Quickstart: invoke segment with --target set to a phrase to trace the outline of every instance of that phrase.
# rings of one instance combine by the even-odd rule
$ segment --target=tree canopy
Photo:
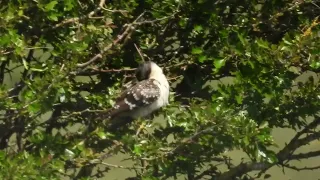
[[[320,156],[320,150],[303,153],[295,153],[299,148],[320,138],[320,132],[317,128],[320,122],[320,90],[319,86],[320,60],[320,3],[312,0],[279,1],[193,0],[120,0],[116,1],[50,0],[2,0],[0,4],[0,144],[0,179],[82,179],[109,178],[106,174],[116,168],[125,168],[134,172],[134,176],[127,179],[167,179],[182,176],[189,180],[204,179],[215,179],[219,180],[267,178],[271,176],[267,170],[275,165],[298,170],[319,168],[291,166],[291,161]],[[115,98],[128,82],[134,81],[134,71],[139,62],[153,60],[162,67],[171,84],[170,104],[155,114],[162,120],[154,121],[139,119],[119,129],[108,129],[108,124],[100,115],[113,104]],[[290,128],[297,132],[281,150],[275,150],[276,144],[271,133],[273,128]],[[244,152],[249,156],[249,161],[233,164],[226,152],[238,149]],[[107,162],[109,158],[119,153],[128,154],[133,165],[123,166]],[[308,74],[304,81],[298,81],[297,77]]]

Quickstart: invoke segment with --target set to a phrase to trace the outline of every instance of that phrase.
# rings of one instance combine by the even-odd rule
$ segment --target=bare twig
[[[123,72],[131,72],[136,70],[136,68],[132,68],[114,69],[100,69],[92,67],[91,67],[86,70],[92,70],[90,71],[72,72],[70,73],[73,74],[83,76],[88,76],[95,75],[99,73],[106,73]],[[167,70],[173,68],[179,67],[180,65],[180,68],[185,70],[185,68],[191,63],[185,62],[181,62],[183,63],[179,63],[167,66],[165,64],[161,64],[160,66]],[[175,77],[169,77],[168,80],[171,81],[175,80],[183,76],[177,76]]]
[[[27,50],[42,49],[53,49],[53,47],[26,47],[23,49]],[[14,50],[8,51],[0,50],[0,54],[6,55],[14,52]]]
[[[145,61],[142,53],[135,43],[134,44],[134,45],[141,58],[143,62]]]
[[[119,72],[130,71],[134,71],[137,69],[135,68],[130,68],[116,69],[104,69],[90,68],[91,69],[98,72],[103,72],[107,73],[114,72]]]
[[[65,64],[62,64],[61,69],[60,67],[60,72],[62,72],[65,66]]]
[[[129,13],[128,12],[127,10],[121,10],[113,9],[109,9],[102,7],[101,7],[103,10],[114,13],[118,12],[124,15],[125,13]]]
[[[105,52],[109,50],[116,45],[122,40],[133,30],[134,30],[134,26],[133,23],[134,23],[140,19],[144,14],[145,12],[142,13],[133,21],[134,22],[124,26],[126,28],[122,34],[118,35],[118,37],[111,43],[106,47],[98,54],[96,55],[88,61],[84,63],[80,64],[77,64],[77,67],[82,68],[83,68],[89,65],[97,60],[97,59],[102,58],[102,56]]]
[[[99,4],[99,7],[104,10],[110,12],[114,13],[115,12],[119,12],[123,14],[129,12],[126,10],[114,10],[108,9],[104,7],[105,3],[105,0],[101,0]]]
[[[146,12],[144,12],[140,14],[132,23],[126,24],[123,26],[125,29],[122,34],[118,35],[118,36],[113,42],[103,49],[100,53],[96,55],[88,61],[84,63],[80,64],[77,64],[77,67],[82,68],[87,66],[96,61],[97,59],[102,58],[102,56],[105,52],[109,50],[114,46],[120,43],[120,41],[124,40],[125,43],[127,39],[131,37],[131,34],[135,28],[135,26],[137,26],[145,24],[150,24],[167,19],[168,19],[174,16],[175,14],[161,18],[160,18],[153,20],[146,20],[138,22],[138,20],[140,20],[145,13]],[[141,57],[143,57],[141,52],[139,51],[138,51]]]
[[[320,9],[320,6],[319,6],[315,3],[311,1],[311,5],[312,4],[318,8]]]
[[[169,76],[168,81],[174,81],[184,76],[182,75],[178,75],[180,76],[170,77]]]
[[[138,166],[130,167],[118,165],[112,164],[105,162],[104,162],[99,159],[94,159],[92,160],[91,160],[87,163],[92,164],[101,164],[106,166],[115,168],[128,169],[132,170],[139,169],[145,169],[144,167]]]
[[[90,112],[92,113],[97,112],[104,112],[107,110],[95,110],[85,109],[85,110],[77,112],[73,112],[69,114],[66,116],[61,116],[61,118],[66,119],[73,116],[82,115],[83,113]]]
[[[100,0],[99,5],[99,7],[103,8],[102,7],[104,6],[105,2],[105,0]]]
[[[305,166],[307,167],[300,167],[302,168],[298,167],[292,166],[288,164],[286,164],[282,166],[284,166],[284,167],[298,171],[305,170],[313,170],[320,169],[320,164],[319,166],[309,167]]]
[[[184,145],[192,143],[198,138],[202,135],[205,134],[209,133],[213,135],[215,133],[211,131],[214,129],[211,127],[204,129],[199,131],[193,135],[187,138],[183,139],[179,145],[169,152],[168,153],[168,154],[172,154],[178,151],[182,148],[183,148]]]
[[[78,22],[80,18],[78,17],[74,17],[76,18],[71,18],[64,20],[61,22],[55,25],[54,28],[55,29],[62,26],[70,23],[74,23]]]
[[[105,4],[105,0],[101,0],[99,3],[99,6],[95,9],[86,15],[82,17],[79,18],[79,17],[72,18],[66,19],[59,23],[54,26],[54,30],[55,29],[59,27],[63,26],[70,23],[78,23],[80,19],[86,18],[87,16],[87,18],[96,19],[103,19],[104,17],[105,16],[95,17],[93,16],[102,9],[106,11],[113,12],[119,12],[123,14],[129,12],[125,10],[112,10],[104,8],[103,5]]]
[[[291,155],[288,159],[287,157],[287,160],[293,160],[306,159],[312,157],[320,156],[320,150],[318,151],[314,151],[306,153],[295,154]]]
[[[134,22],[133,25],[140,25],[147,24],[151,24],[164,20],[168,19],[174,16],[176,14],[171,14],[173,15],[162,17],[163,18],[159,18],[152,20],[146,20],[139,22]]]

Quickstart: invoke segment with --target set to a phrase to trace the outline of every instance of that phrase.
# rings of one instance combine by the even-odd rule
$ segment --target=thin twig
[[[144,63],[145,61],[141,51],[140,50],[134,42],[134,45],[141,58]]]
[[[304,166],[306,167],[300,167],[302,168],[298,167],[292,166],[288,164],[286,164],[282,166],[284,166],[284,167],[298,171],[305,170],[313,170],[320,169],[320,165],[318,166],[310,167]]]
[[[105,162],[104,162],[99,159],[92,159],[94,160],[90,160],[89,163],[90,164],[101,164],[106,166],[115,168],[128,169],[132,170],[137,169],[145,169],[144,167],[138,166],[130,167],[118,165],[112,164]]]
[[[118,35],[118,37],[111,43],[106,47],[98,54],[96,55],[88,61],[84,63],[78,64],[77,63],[77,67],[82,68],[83,68],[89,65],[97,60],[97,59],[102,58],[102,56],[105,52],[109,50],[116,45],[130,33],[130,31],[134,30],[134,28],[133,24],[143,16],[145,12],[142,13],[133,21],[133,23],[130,23],[130,24],[123,26],[126,27],[126,28],[122,34]]]
[[[139,22],[134,22],[133,25],[138,25],[149,24],[153,24],[160,21],[168,19],[174,16],[176,14],[171,14],[173,15],[162,17],[163,18],[159,18],[152,20],[147,20]]]
[[[304,153],[294,154],[289,157],[288,160],[294,160],[305,159],[313,157],[320,156],[320,150],[316,151],[312,151],[307,153]]]
[[[137,69],[135,68],[130,68],[116,69],[104,69],[90,68],[91,69],[98,72],[103,72],[107,73],[112,72],[119,72],[130,71],[134,71]]]
[[[125,13],[129,13],[128,12],[127,10],[114,10],[108,9],[104,7],[105,1],[106,0],[101,0],[99,4],[99,7],[104,10],[110,12],[114,13],[115,12],[119,12],[123,14]]]
[[[99,4],[99,7],[104,10],[107,11],[112,12],[116,12],[125,13],[123,12],[127,13],[129,11],[125,10],[111,10],[104,7],[105,3],[105,0],[101,0]]]
[[[101,7],[103,10],[114,13],[118,12],[122,14],[127,13],[129,12],[126,10],[119,10],[113,9],[109,9],[102,7]]]
[[[318,8],[320,9],[320,6],[319,6],[315,3],[311,1],[311,5],[312,4]]]
[[[74,23],[78,22],[80,18],[76,17],[75,18],[71,18],[64,20],[61,22],[55,25],[54,28],[55,29],[62,26],[70,23]]]

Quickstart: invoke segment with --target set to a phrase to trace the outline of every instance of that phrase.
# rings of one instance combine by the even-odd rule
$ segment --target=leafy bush
[[[180,0],[144,1],[134,0],[102,1],[49,1],[45,0],[33,1],[1,1],[0,20],[0,106],[1,110],[0,119],[0,172],[1,179],[58,179],[63,178],[88,179],[102,177],[113,168],[123,168],[133,170],[137,179],[165,179],[182,175],[190,179],[250,179],[249,171],[259,170],[258,176],[270,177],[264,172],[276,165],[301,170],[291,165],[290,161],[319,156],[319,151],[300,154],[294,153],[298,148],[318,139],[320,132],[316,128],[319,124],[320,97],[319,82],[320,62],[319,53],[320,49],[319,4],[313,1],[218,1],[203,0],[193,1]],[[103,112],[113,104],[113,99],[120,91],[126,82],[133,80],[133,72],[138,62],[152,60],[163,66],[172,88],[170,105],[157,113],[163,121],[137,120],[118,130],[110,129],[103,117]],[[271,130],[276,127],[293,129],[298,132],[282,150],[276,152]],[[250,161],[232,165],[229,156],[224,153],[235,149],[241,150],[250,156]],[[129,154],[134,166],[122,166],[108,163],[108,157],[121,153]],[[297,81],[298,76],[306,73],[310,74],[305,81]],[[318,167],[302,168],[313,169]]]

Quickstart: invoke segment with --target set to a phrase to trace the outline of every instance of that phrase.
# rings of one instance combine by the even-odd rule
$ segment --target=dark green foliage
[[[292,154],[296,149],[319,138],[320,133],[316,128],[320,122],[320,90],[319,86],[320,60],[320,4],[314,1],[252,1],[170,0],[154,1],[150,0],[88,1],[71,0],[63,1],[35,0],[0,1],[0,179],[59,179],[63,176],[72,179],[92,179],[105,176],[113,168],[126,168],[136,172],[136,179],[164,179],[181,175],[190,179],[202,179],[206,177],[213,179],[249,179],[248,171],[259,170],[267,179],[273,175],[263,173],[275,164],[290,168],[289,160],[316,157],[320,153]],[[107,121],[103,120],[103,111],[110,107],[124,84],[133,79],[134,69],[142,60],[153,60],[162,66],[172,85],[171,104],[159,112],[162,122],[137,120],[118,130],[109,129]],[[271,134],[272,128],[291,128],[298,132],[286,146],[278,152],[273,150],[275,145]],[[224,151],[241,150],[249,156],[249,162],[233,165]],[[109,163],[107,158],[120,152],[127,154],[133,162],[134,166],[121,166]],[[296,79],[305,72],[310,74],[303,82]],[[227,169],[220,168],[221,162]],[[102,171],[96,173],[97,167]]]

